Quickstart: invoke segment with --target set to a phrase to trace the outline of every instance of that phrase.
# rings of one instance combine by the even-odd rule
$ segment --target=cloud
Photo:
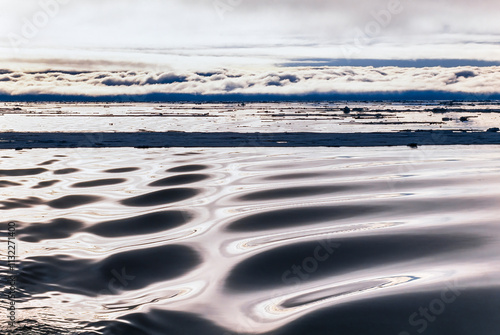
[[[130,80],[119,78],[107,78],[103,80],[102,79],[101,84],[108,86],[129,86],[136,85],[139,83],[138,82],[134,80]]]
[[[459,82],[460,80],[460,78],[466,78],[464,79],[476,77],[476,73],[474,71],[468,70],[462,70],[464,71],[455,72],[446,82],[447,85],[455,84]]]
[[[164,73],[160,75],[155,77],[151,77],[147,79],[144,83],[148,85],[166,84],[170,84],[180,82],[185,82],[187,79],[187,77],[182,75],[178,75],[171,73]]]
[[[12,47],[12,33],[24,41],[18,48],[64,48],[72,50],[112,50],[138,49],[145,50],[181,50],[188,53],[193,48],[211,47],[216,48],[263,46],[268,49],[278,46],[302,46],[306,49],[311,46],[337,46],[351,43],[360,31],[369,34],[369,44],[388,45],[419,46],[424,42],[441,45],[447,43],[463,45],[472,42],[496,44],[499,38],[500,24],[496,14],[500,11],[500,3],[496,0],[485,0],[473,2],[466,0],[332,0],[243,0],[239,1],[229,0],[152,0],[145,2],[130,0],[121,0],[118,7],[116,0],[88,0],[70,1],[59,8],[43,26],[36,27],[29,38],[22,34],[28,20],[33,24],[33,17],[45,10],[39,0],[3,0],[8,14],[0,22],[0,45]],[[399,3],[398,10],[390,12],[394,2]],[[223,10],[217,9],[216,2],[224,3]],[[87,62],[92,65],[91,57]]]
[[[244,85],[242,84],[231,81],[230,81],[225,84],[224,91],[228,92],[235,91],[233,90],[244,88]]]
[[[223,74],[221,72],[217,72],[217,71],[215,72],[196,72],[196,75],[203,77],[212,77],[219,74]]]
[[[476,75],[473,71],[469,71],[465,70],[465,71],[456,72],[455,75],[458,78],[462,77],[464,78],[468,78],[475,77]]]
[[[296,75],[290,74],[283,74],[285,75],[280,75],[278,76],[281,82],[282,81],[287,80],[292,83],[296,83],[300,81],[300,77],[299,79]]]
[[[0,77],[0,91],[5,95],[11,96],[30,95],[79,95],[91,97],[108,96],[160,94],[184,94],[207,95],[242,94],[246,95],[269,94],[296,96],[308,94],[327,94],[336,92],[340,93],[359,94],[377,92],[441,91],[450,92],[464,92],[474,94],[500,93],[500,66],[491,67],[468,67],[446,68],[437,67],[419,68],[384,67],[345,67],[283,68],[266,71],[235,70],[221,69],[208,72],[172,72],[154,73],[146,71],[105,71],[83,72],[73,71],[8,72]]]

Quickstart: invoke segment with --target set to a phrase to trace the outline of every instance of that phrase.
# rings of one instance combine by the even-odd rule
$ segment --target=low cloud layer
[[[91,97],[132,95],[167,94],[221,95],[232,94],[255,95],[270,94],[296,96],[308,94],[341,93],[397,92],[414,91],[432,91],[457,92],[477,94],[491,94],[500,92],[500,66],[491,67],[421,68],[382,67],[330,67],[308,68],[280,68],[273,71],[254,72],[222,69],[208,72],[185,72],[181,73],[167,72],[156,73],[141,71],[116,71],[110,72],[100,71],[96,72],[60,71],[55,70],[30,72],[19,72],[7,70],[0,70],[0,94],[4,96],[43,95],[74,96]]]

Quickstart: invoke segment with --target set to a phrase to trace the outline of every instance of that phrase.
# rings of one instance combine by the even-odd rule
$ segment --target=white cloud
[[[51,71],[26,73],[2,71],[0,75],[0,93],[11,95],[37,95],[41,94],[99,96],[126,95],[143,95],[153,93],[174,93],[211,95],[224,94],[269,94],[298,95],[316,93],[346,93],[424,91],[436,91],[482,93],[499,93],[500,81],[500,67],[414,68],[383,67],[379,68],[367,67],[326,67],[322,68],[283,68],[278,70],[257,72],[251,71],[218,70],[210,73],[184,72],[153,73],[144,71],[123,71],[108,72],[104,71],[84,72],[63,72]]]
[[[163,93],[216,94],[237,93],[260,94],[299,94],[317,92],[356,92],[426,90],[444,90],[452,92],[490,92],[498,90],[498,67],[493,66],[477,68],[472,66],[456,68],[339,67],[315,68],[332,64],[317,62],[318,59],[362,59],[399,60],[422,59],[454,59],[500,61],[500,22],[496,17],[500,7],[499,0],[484,0],[473,3],[467,0],[273,0],[144,0],[0,0],[0,60],[2,67],[15,70],[21,77],[15,78],[12,74],[0,74],[0,90],[8,94],[77,94],[100,95]],[[34,73],[46,69],[85,71],[79,74]],[[281,68],[300,59],[311,60],[310,67]],[[473,71],[475,76],[456,76],[460,71]],[[224,68],[213,75],[198,73]]]
[[[17,49],[42,48],[105,51],[121,49],[132,50],[150,48],[159,51],[181,50],[189,56],[207,48],[217,49],[217,56],[230,55],[236,47],[261,48],[260,52],[269,54],[276,45],[294,47],[295,54],[308,53],[317,48],[336,49],[353,44],[359,37],[360,32],[369,35],[361,54],[354,54],[355,58],[368,55],[374,46],[381,46],[386,52],[385,58],[396,58],[400,55],[390,49],[396,47],[418,51],[422,43],[433,45],[452,44],[468,49],[464,46],[471,42],[495,45],[499,41],[500,23],[497,17],[500,7],[498,0],[484,0],[477,2],[462,0],[338,0],[334,1],[316,0],[171,0],[167,1],[157,0],[142,1],[124,0],[0,0],[3,15],[0,21],[0,45],[12,47],[12,34],[19,36],[22,42],[14,43]],[[49,19],[46,23],[37,21],[46,10],[40,3],[58,3],[58,9],[48,13]],[[437,57],[438,48],[427,49],[425,57]],[[492,57],[480,49],[476,51],[476,58]],[[37,30],[28,36],[22,32],[32,30],[25,27],[30,24]],[[217,3],[225,4],[223,12],[217,10]],[[329,57],[339,57],[331,51]]]

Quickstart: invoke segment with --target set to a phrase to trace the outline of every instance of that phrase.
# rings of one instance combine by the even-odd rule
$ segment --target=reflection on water
[[[6,255],[7,221],[17,222],[19,261],[17,312],[18,327],[12,334],[266,334],[270,335],[287,334],[462,334],[497,335],[500,328],[500,306],[499,255],[500,151],[498,146],[401,148],[265,148],[140,150],[136,149],[73,149],[4,151],[1,161],[0,182],[3,233],[1,275],[7,276]],[[3,299],[1,308],[6,311],[8,304]]]

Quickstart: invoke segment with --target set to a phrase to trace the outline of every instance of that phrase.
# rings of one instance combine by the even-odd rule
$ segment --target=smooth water
[[[7,222],[16,222],[19,263],[17,297],[17,329],[6,327],[8,302],[2,298],[2,334],[164,334],[366,335],[453,334],[498,335],[500,331],[500,146],[445,146],[417,148],[335,148],[133,149],[76,149],[1,151],[0,181],[2,226],[2,278],[6,278]]]

